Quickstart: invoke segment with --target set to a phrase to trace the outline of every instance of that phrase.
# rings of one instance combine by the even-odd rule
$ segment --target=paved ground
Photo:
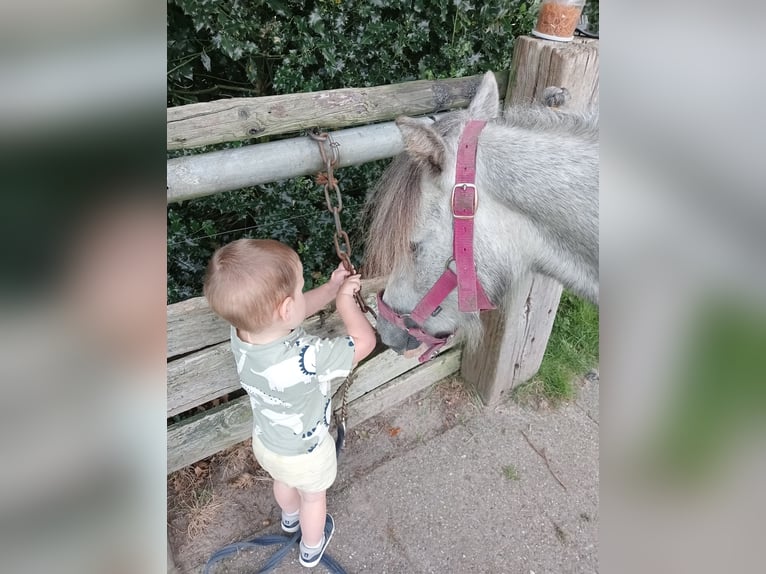
[[[339,480],[328,494],[328,507],[336,521],[336,532],[328,551],[350,573],[498,573],[547,574],[590,573],[598,571],[598,382],[581,381],[577,400],[556,410],[533,410],[508,402],[493,408],[463,408],[444,432],[418,431],[419,440],[411,441],[405,450],[387,449],[371,441],[368,447],[383,450],[373,468],[355,468],[352,460],[341,462]],[[272,550],[242,553],[220,564],[214,572],[254,573]],[[394,429],[418,425],[418,409],[415,404],[392,415],[381,428]],[[274,572],[286,574],[308,572],[298,564],[296,550]],[[252,535],[279,532],[276,523]],[[347,457],[363,446],[358,439],[348,450]],[[326,571],[321,565],[314,572]]]

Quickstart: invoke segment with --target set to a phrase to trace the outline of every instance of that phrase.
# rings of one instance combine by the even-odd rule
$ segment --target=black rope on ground
[[[301,533],[300,530],[290,537],[282,535],[268,535],[254,538],[248,541],[236,543],[223,547],[212,555],[204,567],[203,574],[210,574],[212,566],[229,556],[243,550],[252,549],[260,547],[282,544],[282,547],[271,556],[256,574],[266,574],[274,570],[291,550],[293,546],[299,542]],[[325,552],[320,561],[331,574],[346,574],[342,566]]]

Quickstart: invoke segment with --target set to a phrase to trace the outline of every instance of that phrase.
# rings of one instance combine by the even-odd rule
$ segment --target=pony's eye
[[[419,243],[415,242],[410,242],[409,246],[410,250],[413,254],[417,252],[419,247]]]

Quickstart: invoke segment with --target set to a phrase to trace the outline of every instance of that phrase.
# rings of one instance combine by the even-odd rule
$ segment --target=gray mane
[[[408,252],[416,215],[420,207],[420,187],[421,167],[410,159],[405,151],[394,158],[386,169],[368,197],[362,217],[366,229],[364,274],[370,276],[388,275],[401,255]]]

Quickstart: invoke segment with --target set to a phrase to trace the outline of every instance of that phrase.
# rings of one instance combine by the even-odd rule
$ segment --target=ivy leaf
[[[209,56],[203,51],[200,57],[201,59],[202,64],[206,71],[210,72],[211,70],[211,60]]]

